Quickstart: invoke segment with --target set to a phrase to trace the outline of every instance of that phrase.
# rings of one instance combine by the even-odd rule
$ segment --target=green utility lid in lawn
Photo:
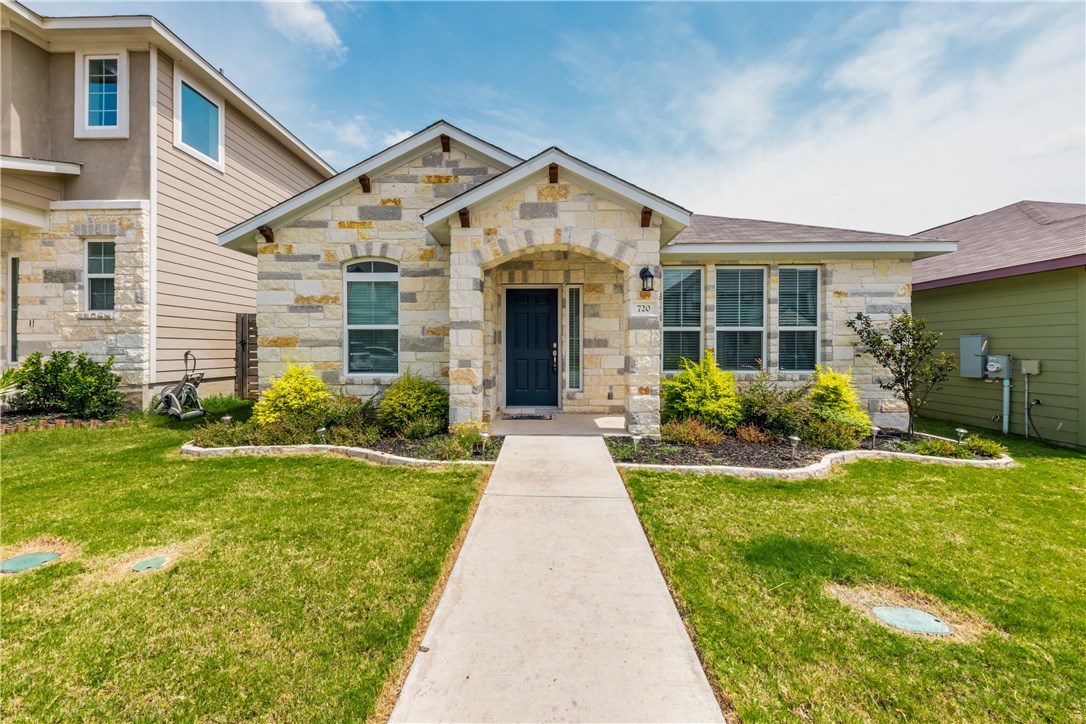
[[[162,556],[157,556],[145,559],[138,562],[132,566],[132,571],[137,572],[143,572],[149,570],[153,570],[161,568],[166,563],[168,559]]]
[[[48,552],[34,552],[20,555],[10,558],[0,563],[0,573],[16,573],[37,567],[60,557],[60,553]]]
[[[918,609],[906,607],[874,607],[871,612],[881,620],[891,626],[908,632],[935,635],[950,635],[951,627],[942,620],[929,613]]]

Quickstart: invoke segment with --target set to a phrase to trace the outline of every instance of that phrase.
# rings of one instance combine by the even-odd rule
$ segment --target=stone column
[[[626,422],[628,431],[632,434],[658,437],[660,433],[660,374],[662,334],[661,329],[661,310],[662,278],[658,255],[640,252],[625,272],[624,300],[627,307],[628,321],[626,337]],[[643,293],[640,272],[645,265],[651,269],[656,278],[655,291]],[[649,305],[652,313],[644,317],[631,313],[637,303]]]
[[[481,237],[481,230],[457,228],[454,224],[451,241],[449,295],[450,329],[449,333],[450,359],[449,366],[450,422],[481,420],[483,413],[483,313],[484,309],[482,257],[478,249]]]

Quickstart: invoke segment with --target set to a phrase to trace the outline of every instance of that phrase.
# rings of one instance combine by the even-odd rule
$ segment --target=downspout
[[[1029,374],[1024,374],[1024,398],[1023,402],[1024,416],[1024,433],[1026,438],[1030,438],[1030,415],[1029,392]]]
[[[1009,422],[1011,407],[1011,379],[1006,377],[1003,381],[1003,393],[1002,416],[1002,431],[1005,435],[1009,433]]]

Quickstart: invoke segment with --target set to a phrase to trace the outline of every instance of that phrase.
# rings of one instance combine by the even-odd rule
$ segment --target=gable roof
[[[1,0],[0,5],[1,28],[14,32],[52,53],[71,52],[92,43],[125,46],[146,51],[149,43],[176,61],[185,63],[186,69],[222,96],[249,119],[287,147],[323,176],[331,176],[335,171],[329,164],[157,19],[149,15],[114,16],[49,17],[40,15],[15,0]]]
[[[336,175],[219,234],[218,239],[219,244],[255,255],[257,241],[254,236],[261,226],[282,227],[356,188],[361,175],[376,177],[396,168],[406,160],[420,154],[429,146],[439,144],[442,134],[469,149],[472,154],[500,169],[506,169],[522,162],[520,158],[454,126],[443,120],[439,120],[421,131],[360,162]]]
[[[890,234],[788,223],[695,214],[691,218],[689,226],[672,240],[661,252],[665,258],[724,258],[737,255],[764,254],[819,254],[896,253],[912,255],[917,258],[954,251],[954,242],[921,237]]]
[[[587,188],[617,202],[651,209],[662,216],[661,241],[669,241],[689,223],[691,212],[677,205],[581,160],[555,147],[551,147],[518,165],[426,212],[421,215],[424,225],[436,238],[447,243],[451,237],[447,221],[460,210],[466,208],[470,211],[485,206],[498,196],[507,194],[531,182],[534,177],[548,169],[552,163],[558,165],[560,174],[572,175]]]
[[[1080,204],[1032,201],[1021,201],[1004,207],[921,232],[925,237],[958,239],[959,245],[955,253],[917,263],[913,268],[914,289],[918,290],[1037,272],[1086,264],[1086,205]]]

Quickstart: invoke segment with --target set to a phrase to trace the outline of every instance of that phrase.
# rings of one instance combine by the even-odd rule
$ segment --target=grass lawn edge
[[[390,673],[375,704],[373,713],[369,719],[370,722],[387,722],[397,702],[405,681],[438,605],[444,593],[468,533],[473,523],[493,470],[493,463],[488,463],[489,467],[480,474],[477,483],[476,495],[463,524],[447,554],[440,573],[426,602],[423,607],[400,661]]]
[[[440,467],[452,465],[471,465],[489,467],[495,464],[495,460],[433,460],[405,457],[359,447],[316,444],[261,446],[245,446],[214,448],[206,448],[195,445],[190,440],[181,447],[180,454],[198,457],[220,457],[232,455],[297,455],[334,454],[378,464],[395,465],[407,465],[431,467]]]

